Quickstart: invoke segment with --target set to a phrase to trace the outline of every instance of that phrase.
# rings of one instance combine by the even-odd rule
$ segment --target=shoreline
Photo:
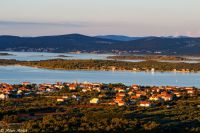
[[[194,86],[186,86],[170,85],[148,85],[142,84],[144,85],[140,84],[133,84],[127,85],[122,82],[114,82],[110,83],[102,82],[88,82],[87,80],[87,84],[98,84],[107,85],[111,84],[115,85],[113,84],[119,85],[123,85],[127,87],[130,87],[134,85],[140,87],[170,87],[177,88],[175,87],[182,88],[188,88],[193,87],[197,89],[200,89],[200,87]],[[75,83],[71,81],[67,81],[61,82],[63,81],[57,81],[53,83],[49,82],[45,83],[36,83],[25,80],[23,81],[18,83],[14,83],[0,82],[0,84],[4,83],[12,85],[20,85],[27,82],[31,85],[32,84],[49,84],[53,85],[59,83],[64,83],[73,84]],[[84,84],[85,80],[84,82],[80,81],[78,83],[78,80],[76,84]]]
[[[70,60],[58,59],[45,60],[37,61],[22,61],[14,60],[0,59],[0,66],[15,66],[15,65],[31,67],[52,70],[66,70],[70,71],[72,70],[77,71],[75,70],[94,71],[98,71],[127,72],[147,72],[152,73],[157,72],[164,73],[162,72],[181,73],[195,73],[199,74],[200,72],[200,63],[190,64],[192,63],[173,63],[159,62],[153,61],[133,62],[118,61],[108,60],[80,60],[74,59]]]
[[[200,86],[190,85],[185,85],[165,84],[161,85],[157,84],[142,84],[138,83],[134,82],[136,83],[133,82],[129,84],[127,84],[123,82],[109,82],[91,81],[75,80],[77,79],[73,80],[67,80],[63,79],[65,80],[61,80],[49,81],[51,80],[44,82],[35,82],[32,80],[22,80],[15,82],[17,81],[13,82],[9,82],[3,81],[0,80],[0,84],[4,83],[12,85],[19,85],[24,83],[25,82],[29,82],[29,84],[38,84],[36,85],[43,84],[49,84],[53,85],[59,83],[68,83],[72,84],[76,82],[76,83],[80,84],[84,84],[85,82],[89,84],[98,84],[107,85],[112,84],[121,85],[129,87],[133,86],[131,85],[136,85],[140,87],[158,87],[158,88],[162,87],[166,87],[183,88],[191,88],[189,87],[195,88],[199,90],[200,90]]]
[[[165,62],[170,62],[171,60],[172,64],[174,62],[180,63],[179,62],[195,61],[199,63],[200,63],[200,56],[195,56],[179,55],[117,55],[113,56],[108,56],[107,59],[117,60],[121,61],[126,60],[134,61],[135,59],[136,61],[139,60],[150,61]]]
[[[39,69],[54,70],[70,71],[93,71],[106,72],[104,71],[113,72],[133,72],[135,73],[139,72],[152,73],[176,73],[191,74],[200,74],[200,71],[194,72],[190,72],[174,71],[161,71],[157,70],[153,71],[149,70],[150,71],[137,70],[139,71],[129,70],[109,70],[93,69],[71,69],[57,68],[53,68],[45,67],[35,66],[23,65],[19,64],[15,64],[13,65],[0,65],[1,66],[17,66],[26,67],[30,67]]]
[[[55,70],[71,71],[78,71],[76,70],[81,71],[97,71],[101,72],[102,71],[117,72],[137,72],[135,73],[139,72],[154,73],[181,73],[188,74],[186,73],[190,74],[188,73],[195,74],[200,74],[200,71],[196,72],[189,72],[175,71],[158,71],[160,70],[156,71],[149,71],[151,70],[147,71],[141,71],[143,70],[139,71],[127,70],[108,70],[94,69],[71,69],[57,68],[40,67],[36,66],[28,66],[26,67],[31,67],[40,69]],[[21,66],[25,66],[23,65],[18,65]]]

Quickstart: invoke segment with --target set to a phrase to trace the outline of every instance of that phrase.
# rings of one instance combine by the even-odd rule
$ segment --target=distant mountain
[[[118,41],[111,39],[105,39],[77,34],[71,34],[67,35],[52,36],[30,37],[7,36],[0,36],[0,51],[6,50],[13,51],[35,51],[58,52],[69,52],[73,51],[94,52],[94,51],[101,52],[115,52],[119,53],[121,52],[143,54],[169,54],[196,55],[200,55],[200,38],[183,37],[179,38],[169,37],[148,37],[135,40],[127,41]]]
[[[160,37],[167,38],[191,38],[193,37],[185,36],[162,36]]]
[[[189,37],[183,38],[176,38],[158,37],[149,37],[147,38],[141,39],[132,41],[117,43],[122,45],[127,48],[126,49],[139,51],[141,53],[155,53],[170,54],[195,55],[200,55],[200,38],[193,38]]]
[[[96,38],[109,39],[119,41],[128,41],[141,39],[146,37],[132,37],[120,35],[101,35],[99,36],[95,36]]]
[[[21,51],[47,51],[62,52],[66,52],[79,50],[86,51],[94,51],[99,49],[102,50],[107,48],[105,47],[109,47],[112,44],[117,42],[117,41],[92,37],[87,36],[78,34],[67,34],[69,35],[49,36],[31,37],[27,37],[7,36],[0,36],[0,50],[4,50]]]

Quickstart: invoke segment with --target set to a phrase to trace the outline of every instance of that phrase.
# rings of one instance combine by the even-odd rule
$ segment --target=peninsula
[[[163,72],[167,71],[180,72],[200,72],[200,63],[176,63],[162,62],[152,61],[132,62],[121,61],[109,60],[71,60],[57,59],[38,61],[23,61],[11,60],[7,60],[1,59],[0,61],[0,65],[18,65],[34,67],[50,69],[54,69],[71,70],[93,70],[112,71],[158,71]]]

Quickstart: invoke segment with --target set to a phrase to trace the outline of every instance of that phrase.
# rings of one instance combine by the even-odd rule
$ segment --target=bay
[[[65,82],[71,82],[75,81],[82,82],[86,81],[91,82],[112,83],[123,83],[127,85],[136,84],[140,85],[163,86],[169,85],[178,86],[191,86],[200,87],[200,74],[198,73],[186,73],[164,72],[140,72],[118,71],[83,71],[77,70],[73,71],[59,70],[52,70],[36,68],[23,66],[18,66],[14,65],[16,66],[0,66],[0,82],[4,82],[12,84],[17,84],[25,81],[29,81],[33,83],[54,83],[58,81]]]

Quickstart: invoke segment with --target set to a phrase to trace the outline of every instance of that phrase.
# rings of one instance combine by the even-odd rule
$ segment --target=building
[[[174,93],[176,96],[177,97],[181,97],[182,95],[182,93],[177,91],[178,92],[174,92]]]
[[[90,101],[91,104],[95,104],[99,103],[99,99],[97,98],[92,98]]]
[[[57,102],[64,102],[64,98],[57,98]]]
[[[121,88],[115,88],[115,91],[118,92],[125,92],[125,89]]]
[[[159,101],[160,99],[160,97],[158,96],[153,96],[149,97],[149,100],[154,101]]]
[[[23,83],[21,84],[26,86],[32,84],[29,82],[21,82]]]
[[[9,98],[8,94],[0,94],[0,99],[4,100]]]
[[[173,96],[169,94],[166,95],[161,96],[161,98],[165,101],[169,101],[173,100]]]
[[[124,106],[125,104],[125,102],[123,101],[118,101],[117,105],[118,103],[118,106]]]
[[[140,88],[139,87],[137,84],[133,84],[132,87],[135,91],[136,90]]]
[[[69,86],[69,90],[76,90],[77,86],[76,84],[70,84]]]
[[[120,92],[115,95],[123,97],[126,95],[124,92]]]
[[[139,98],[141,97],[139,97],[134,95],[130,97],[130,100],[133,101]]]
[[[139,106],[144,107],[150,107],[151,105],[151,103],[147,101],[140,101],[140,102]]]
[[[70,97],[66,96],[62,96],[63,99],[68,99]]]
[[[195,93],[195,91],[193,87],[189,87],[185,88],[185,89],[187,93],[187,94],[194,95]]]

